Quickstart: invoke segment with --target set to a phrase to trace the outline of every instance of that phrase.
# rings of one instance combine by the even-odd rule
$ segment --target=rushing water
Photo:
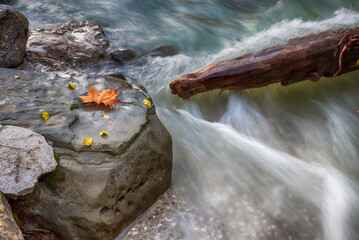
[[[321,79],[318,83],[304,82],[287,87],[275,85],[259,89],[236,92],[225,91],[217,98],[218,90],[192,97],[190,101],[184,101],[170,94],[168,83],[180,75],[198,70],[209,64],[261,49],[294,37],[324,30],[359,25],[359,0],[132,0],[64,0],[60,1],[50,0],[19,0],[12,5],[23,12],[29,19],[32,27],[56,26],[69,20],[95,20],[103,26],[113,48],[126,47],[140,51],[145,51],[162,44],[172,45],[180,49],[180,54],[170,57],[149,59],[141,64],[134,63],[115,68],[106,65],[90,71],[120,71],[129,78],[139,82],[147,88],[157,107],[157,113],[172,135],[174,146],[173,186],[178,197],[183,199],[192,207],[189,213],[177,212],[185,239],[201,239],[202,235],[196,230],[199,223],[215,217],[222,231],[220,235],[211,235],[209,239],[327,239],[332,240],[359,239],[359,112],[359,73],[353,73],[330,79]],[[216,232],[209,223],[207,228]]]

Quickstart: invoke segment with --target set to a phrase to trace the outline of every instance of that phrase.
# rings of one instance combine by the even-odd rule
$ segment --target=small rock
[[[169,45],[162,45],[152,50],[147,56],[152,57],[163,57],[172,56],[178,54],[179,50],[173,46]]]
[[[24,239],[21,232],[14,219],[13,216],[10,206],[3,195],[2,195],[0,191],[0,239],[3,240],[11,239],[12,240],[22,240]]]
[[[0,0],[0,4],[7,4],[16,3],[19,1],[15,0]]]
[[[135,52],[129,49],[123,48],[121,48],[112,52],[111,53],[111,57],[116,61],[122,64],[129,61],[134,59],[136,56]]]
[[[0,67],[15,67],[19,65],[22,61],[25,53],[26,45],[28,38],[28,27],[29,23],[26,17],[22,14],[16,10],[6,5],[0,5]]]
[[[57,165],[52,148],[49,146],[44,137],[28,129],[14,126],[6,126],[0,125],[0,170],[0,191],[11,196],[18,196],[27,194],[32,192],[40,176],[46,173],[53,171]]]
[[[25,70],[41,72],[50,71],[57,71],[82,67],[86,67],[99,61],[105,58],[107,54],[106,51],[109,45],[103,30],[101,26],[95,22],[91,21],[73,21],[62,25],[57,28],[31,30],[25,56],[24,62],[17,68]]]
[[[101,74],[103,76],[109,76],[121,79],[126,80],[125,76],[121,73],[119,72],[110,72]]]

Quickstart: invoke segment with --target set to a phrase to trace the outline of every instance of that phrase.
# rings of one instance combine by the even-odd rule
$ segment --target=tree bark
[[[285,43],[229,60],[212,64],[195,73],[184,75],[170,83],[171,93],[176,94],[185,99],[199,93],[215,89],[230,90],[242,90],[250,88],[256,88],[279,82],[284,86],[305,80],[318,81],[321,76],[332,77],[359,69],[359,27],[354,28],[334,31],[328,31],[292,39]]]

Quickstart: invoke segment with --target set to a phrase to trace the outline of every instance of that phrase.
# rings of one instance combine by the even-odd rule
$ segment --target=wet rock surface
[[[135,240],[139,239],[148,240],[158,240],[193,239],[194,235],[198,239],[223,240],[230,240],[234,239],[243,240],[259,240],[296,239],[324,239],[320,236],[316,236],[314,230],[320,227],[314,218],[310,217],[304,221],[300,221],[298,216],[307,215],[314,210],[300,205],[300,209],[298,215],[293,223],[288,224],[288,220],[280,218],[277,213],[271,213],[256,203],[255,199],[250,196],[245,194],[232,205],[228,206],[218,206],[214,208],[201,209],[201,204],[197,205],[190,204],[191,200],[187,199],[183,196],[184,188],[179,195],[172,186],[168,191],[159,198],[154,205],[150,208],[129,227],[121,240]],[[228,224],[228,218],[233,218],[234,215],[237,219]],[[310,225],[311,231],[303,231],[307,225]],[[217,209],[222,207],[225,209],[225,214]]]
[[[57,28],[43,29],[35,29],[31,30],[26,50],[26,54],[24,61],[17,69],[40,72],[51,71],[58,71],[86,67],[97,62],[102,60],[106,57],[109,44],[101,26],[95,22],[91,21],[73,21],[64,24]]]
[[[59,157],[59,171],[65,175],[63,181],[57,181],[55,189],[42,180],[34,191],[18,202],[31,216],[37,216],[40,223],[59,233],[63,239],[113,239],[152,204],[170,186],[171,180],[172,154],[171,137],[157,117],[155,111],[155,106],[148,107],[141,102],[150,98],[140,85],[109,75],[87,75],[71,71],[65,72],[33,73],[0,68],[0,124],[10,124],[29,128],[39,133],[54,144],[54,149]],[[92,116],[97,104],[81,104],[78,95],[86,95],[91,85],[101,91],[108,88],[112,90],[118,86],[120,103],[111,109],[99,107],[98,112]],[[83,144],[84,137],[93,137],[93,143],[90,147]],[[50,117],[46,123],[41,117],[41,111],[49,111]],[[67,87],[68,82],[75,84],[77,89],[72,90]],[[104,138],[99,135],[102,130],[107,130],[108,136]],[[111,119],[105,119],[99,114],[107,114]],[[14,75],[20,75],[21,79],[14,79]]]
[[[187,202],[177,195],[172,186],[166,193],[162,195],[154,205],[150,208],[139,218],[134,223],[123,238],[123,240],[134,240],[138,239],[149,240],[160,240],[165,239],[169,240],[182,239],[192,239],[194,235],[199,239],[229,239],[226,233],[226,229],[222,221],[215,212],[211,212],[211,214],[204,218],[196,215],[193,206],[189,206]]]
[[[177,208],[181,208],[182,204],[176,200],[176,196],[172,187],[164,193],[156,202],[151,208],[150,208],[130,226],[129,230],[122,236],[121,240],[129,240],[144,239],[148,240],[163,239],[183,239],[184,235],[180,228],[180,222],[178,218],[179,217],[178,213],[181,211]]]
[[[19,65],[22,61],[25,53],[26,44],[28,39],[28,27],[29,23],[26,17],[22,14],[16,10],[6,5],[0,4],[0,67],[15,67]]]
[[[149,240],[160,240],[165,239],[169,240],[182,239],[190,239],[194,236],[197,236],[197,239],[228,239],[228,238],[225,232],[225,228],[221,220],[217,218],[215,212],[211,217],[205,218],[197,216],[193,212],[193,207],[189,206],[186,202],[179,197],[178,198],[172,186],[166,193],[161,196],[155,204],[148,209],[148,211],[139,218],[136,221],[129,229],[129,230],[123,238],[123,240],[134,240],[138,239]]]
[[[53,154],[53,150],[42,136],[29,129],[13,126],[6,126],[0,125],[0,170],[0,191],[6,195],[17,196],[23,195],[32,192],[40,176],[49,172],[55,170],[57,164]]]
[[[179,50],[175,47],[170,45],[162,45],[150,50],[141,50],[137,49],[136,51],[131,49],[123,48],[123,47],[113,51],[110,54],[112,59],[117,62],[121,64],[132,63],[140,64],[141,65],[147,62],[148,58],[155,57],[164,57],[173,56],[177,54],[178,54]]]
[[[20,240],[24,239],[21,232],[14,219],[13,216],[10,206],[4,196],[3,196],[0,191],[0,239],[3,240]]]

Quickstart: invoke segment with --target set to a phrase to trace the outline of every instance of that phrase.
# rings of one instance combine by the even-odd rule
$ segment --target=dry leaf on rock
[[[105,119],[109,119],[111,118],[107,115],[106,115],[101,116]]]
[[[149,109],[151,106],[151,102],[147,99],[145,99],[144,101],[143,99],[143,103],[148,106]]]
[[[82,103],[88,103],[93,102],[97,104],[96,110],[95,113],[97,111],[97,107],[102,103],[107,107],[112,107],[121,101],[117,98],[116,97],[118,93],[118,91],[116,87],[112,92],[110,89],[103,90],[100,94],[95,88],[93,88],[91,84],[90,89],[88,92],[88,96],[78,96],[83,100]]]
[[[84,140],[84,145],[86,146],[90,146],[92,144],[93,140],[91,137],[85,137]]]
[[[103,137],[108,135],[108,132],[105,130],[104,130],[100,133],[100,137],[101,135]]]
[[[16,75],[13,77],[16,79],[20,79],[20,76]]]
[[[76,87],[75,84],[73,84],[69,82],[68,83],[68,88],[72,90],[75,90]]]
[[[41,115],[46,122],[49,118],[49,113],[47,112],[42,112]]]

